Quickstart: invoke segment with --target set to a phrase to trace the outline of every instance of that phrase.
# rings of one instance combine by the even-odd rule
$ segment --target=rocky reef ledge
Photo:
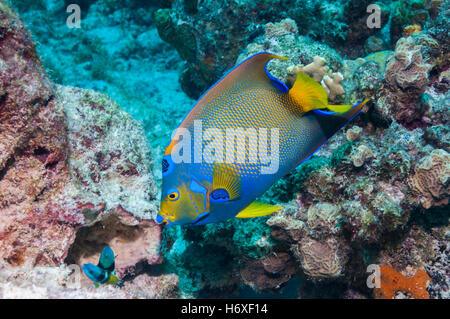
[[[150,171],[151,157],[142,127],[107,96],[88,90],[54,85],[43,70],[32,39],[17,14],[4,1],[0,2],[0,297],[77,297],[84,298],[107,297],[123,298],[132,297],[163,298],[173,296],[177,283],[176,275],[150,276],[146,274],[137,275],[137,268],[162,263],[158,249],[161,239],[161,229],[153,220],[156,208],[154,179]],[[116,267],[119,276],[129,278],[120,290],[104,287],[96,289],[84,278],[77,267],[86,262],[96,262],[104,245],[110,245],[117,254]]]

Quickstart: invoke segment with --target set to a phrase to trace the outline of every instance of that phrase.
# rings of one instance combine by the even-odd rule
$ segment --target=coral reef
[[[389,88],[394,94],[394,99],[391,103],[396,105],[395,117],[397,121],[405,121],[409,122],[416,119],[420,118],[421,114],[421,110],[414,107],[417,103],[419,97],[424,93],[428,80],[428,73],[432,66],[428,64],[424,63],[420,48],[415,42],[414,37],[407,37],[399,40],[396,46],[395,53],[390,59],[387,64],[386,75],[385,79]],[[425,40],[430,42],[434,45],[438,44],[429,38]]]
[[[258,285],[258,279],[267,276],[259,259],[271,255],[273,243],[270,237],[270,230],[264,222],[267,218],[261,218],[245,220],[241,219],[230,220],[225,223],[210,224],[196,227],[185,227],[175,226],[164,230],[162,249],[168,270],[177,273],[180,279],[180,285],[181,295],[185,297],[227,296],[238,292],[242,278],[256,287],[263,287]],[[290,279],[292,275],[290,268],[280,269],[279,273],[271,283],[264,286],[263,290],[270,290]],[[251,274],[247,272],[255,268],[247,264],[254,264],[259,270],[257,274]]]
[[[159,37],[153,21],[153,12],[161,7],[167,7],[167,1],[139,1],[125,0],[115,1],[103,0],[78,2],[82,10],[81,29],[69,29],[64,22],[69,14],[65,12],[69,3],[62,0],[28,1],[14,1],[10,3],[19,9],[21,17],[30,29],[36,41],[37,50],[50,79],[57,84],[94,90],[108,95],[135,119],[141,122],[150,146],[150,151],[155,164],[152,168],[156,182],[159,183],[161,173],[160,169],[161,151],[169,141],[168,130],[173,130],[176,122],[181,120],[193,103],[182,91],[177,79],[181,66],[181,61],[176,51]]]
[[[440,0],[433,1],[417,0],[379,1],[375,3],[380,11],[380,25],[374,28],[368,27],[368,8],[372,3],[368,1],[345,0],[337,2],[309,0],[267,1],[230,1],[226,9],[217,10],[215,1],[204,1],[200,4],[178,0],[173,2],[170,8],[163,8],[155,12],[155,23],[162,39],[168,42],[176,48],[180,56],[186,63],[180,79],[184,91],[191,97],[197,97],[234,64],[235,59],[244,47],[265,32],[267,38],[283,37],[288,33],[298,33],[311,39],[320,41],[336,49],[351,59],[362,55],[392,48],[403,35],[404,27],[415,24],[424,27],[443,20],[440,13],[446,9]],[[284,20],[280,28],[273,23],[289,18],[296,22],[298,28]],[[240,24],[229,24],[228,21],[240,21]]]
[[[357,289],[369,298],[373,295],[366,285],[364,271],[369,264],[378,263],[405,273],[412,267],[418,271],[419,292],[404,287],[403,296],[422,298],[429,295],[435,299],[446,295],[448,274],[430,264],[445,262],[442,253],[436,254],[437,247],[443,247],[442,226],[448,224],[448,152],[440,147],[447,146],[448,107],[441,108],[448,97],[445,77],[446,63],[442,60],[446,53],[440,41],[424,31],[398,40],[394,51],[382,51],[354,60],[319,58],[305,50],[297,54],[298,44],[292,45],[292,40],[301,38],[289,21],[269,26],[272,34],[275,27],[286,30],[275,32],[281,36],[268,39],[266,35],[249,44],[242,55],[246,56],[261,49],[296,58],[301,54],[309,54],[309,60],[298,63],[319,70],[309,75],[319,78],[328,72],[323,60],[331,61],[331,69],[343,74],[342,88],[345,94],[343,100],[349,104],[369,97],[373,102],[346,131],[339,133],[312,158],[271,188],[264,197],[277,202],[283,201],[294,205],[286,212],[277,214],[268,220],[272,236],[276,241],[273,250],[289,252],[296,260],[300,273],[306,276],[301,296],[315,296],[318,288],[331,281],[338,296],[345,296],[347,289]],[[273,62],[267,69],[281,79],[289,78],[288,68],[292,75],[300,69],[289,61],[285,65]],[[430,229],[422,219],[443,220]],[[384,297],[392,298],[394,291],[387,288]],[[428,292],[424,289],[429,280]],[[340,283],[345,285],[338,289]]]
[[[330,69],[337,71],[342,65],[342,59],[337,52],[325,44],[311,40],[310,38],[300,35],[296,24],[294,20],[288,18],[276,23],[270,23],[264,26],[265,32],[245,47],[237,59],[237,63],[258,52],[265,51],[271,52],[278,55],[288,57],[288,60],[279,61],[274,59],[268,66],[268,71],[276,77],[287,83],[292,85],[295,79],[297,72],[301,71],[312,77],[320,83]],[[274,29],[278,30],[275,33]]]
[[[294,255],[300,259],[302,270],[309,276],[315,279],[328,278],[332,278],[340,276],[342,272],[342,266],[338,256],[337,248],[337,244],[335,240],[331,239],[324,241],[318,241],[308,237],[304,237],[297,245],[293,246]]]
[[[170,8],[159,9],[155,14],[155,23],[161,38],[173,45],[177,50],[181,58],[186,61],[185,68],[181,75],[180,80],[184,91],[191,97],[197,97],[221,76],[223,72],[233,65],[239,53],[245,46],[249,42],[264,32],[270,37],[284,36],[283,28],[273,27],[273,23],[289,17],[297,23],[302,34],[317,39],[323,40],[327,43],[337,45],[337,39],[347,40],[354,46],[377,31],[360,27],[365,24],[366,16],[365,8],[369,2],[343,1],[339,4],[329,1],[320,1],[292,0],[280,2],[263,0],[253,1],[230,1],[226,8],[217,9],[215,1],[202,1],[201,5],[188,8],[186,2],[181,0],[175,0]],[[289,22],[284,29],[297,32]],[[229,21],[240,21],[240,23],[229,23]]]
[[[344,96],[345,92],[341,84],[343,80],[343,76],[340,72],[332,73],[327,74],[328,68],[324,59],[318,56],[315,56],[310,64],[304,66],[300,65],[296,66],[292,66],[287,69],[288,73],[287,77],[286,82],[292,85],[295,81],[298,72],[302,72],[306,74],[311,77],[322,85],[330,101],[334,101],[339,96]],[[281,25],[283,22],[280,22]]]
[[[441,4],[441,1],[435,1],[413,0],[411,1],[401,0],[393,3],[392,8],[392,17],[390,30],[391,36],[392,41],[396,42],[400,38],[402,30],[404,26],[416,24],[420,26],[424,26],[430,19],[430,15],[435,15],[436,11]]]
[[[450,263],[449,259],[450,253],[449,231],[447,229],[445,236],[440,240],[433,240],[433,256],[430,260],[425,266],[425,268],[432,279],[429,283],[428,288],[428,292],[431,298],[450,299],[450,280],[449,267]]]

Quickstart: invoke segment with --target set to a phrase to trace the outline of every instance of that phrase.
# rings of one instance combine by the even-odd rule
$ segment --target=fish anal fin
[[[234,217],[239,218],[245,218],[260,217],[268,215],[280,210],[283,208],[282,206],[266,204],[267,203],[256,202],[252,202],[251,204],[241,211]]]

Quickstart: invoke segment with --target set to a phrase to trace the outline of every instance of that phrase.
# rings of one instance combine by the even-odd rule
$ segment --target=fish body
[[[187,115],[175,133],[174,137],[166,149],[163,159],[163,179],[161,207],[157,220],[168,225],[181,224],[190,224],[199,225],[226,220],[235,217],[253,217],[266,215],[280,209],[282,207],[252,202],[261,195],[275,182],[308,158],[336,132],[358,114],[362,107],[363,103],[354,107],[348,106],[328,106],[327,96],[320,84],[303,74],[299,74],[296,82],[290,91],[283,83],[271,76],[266,70],[267,62],[273,58],[283,58],[264,52],[250,57],[229,72],[201,97],[195,106]],[[318,108],[335,109],[346,113],[329,112]]]

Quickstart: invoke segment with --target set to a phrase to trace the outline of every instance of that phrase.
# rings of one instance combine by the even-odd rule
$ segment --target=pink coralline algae
[[[0,249],[2,258],[12,265],[20,265],[27,261],[33,264],[56,264],[63,260],[71,243],[75,237],[75,229],[81,225],[83,218],[79,215],[59,209],[52,201],[53,196],[62,191],[69,178],[69,168],[67,164],[68,144],[64,111],[55,98],[55,88],[42,70],[33,43],[19,19],[12,12],[8,12],[2,7],[0,11],[0,25],[10,25],[9,29],[0,28],[0,58],[2,69],[0,76],[0,90],[2,97],[0,101],[0,207],[1,214],[0,233],[1,242]]]

